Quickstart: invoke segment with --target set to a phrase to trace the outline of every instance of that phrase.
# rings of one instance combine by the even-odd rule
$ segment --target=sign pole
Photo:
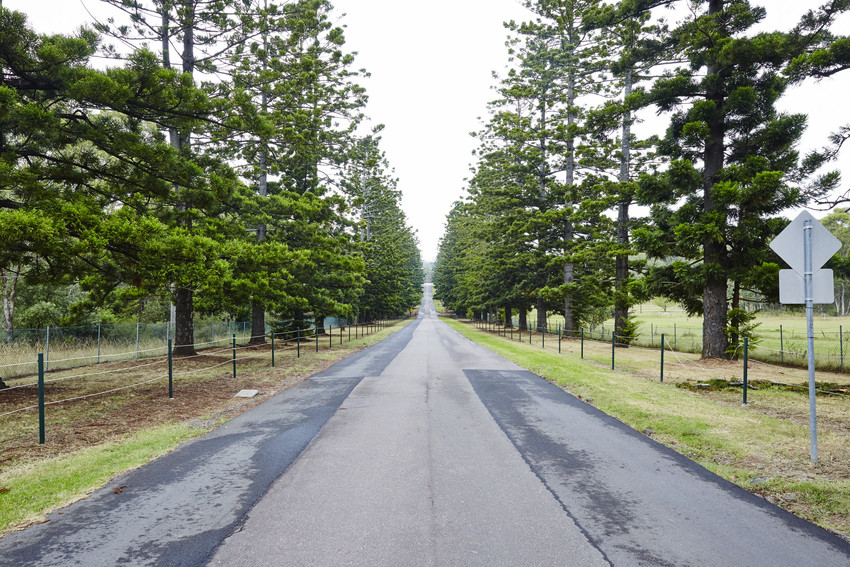
[[[817,463],[817,440],[816,407],[815,367],[814,346],[813,313],[814,294],[813,283],[812,238],[813,226],[811,220],[806,220],[804,224],[804,265],[805,295],[807,322],[809,397],[809,404],[810,414],[809,418],[810,428],[811,462]]]

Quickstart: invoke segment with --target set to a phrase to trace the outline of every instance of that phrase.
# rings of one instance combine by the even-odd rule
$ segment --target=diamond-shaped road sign
[[[813,303],[820,304],[833,303],[833,275],[831,270],[820,270],[821,266],[841,248],[841,242],[807,211],[803,211],[770,243],[770,247],[784,260],[789,264],[792,270],[780,270],[780,304],[806,304],[805,281],[805,233],[804,229],[806,221],[811,221],[812,231],[812,281]]]
[[[806,220],[812,220],[812,270],[816,271],[824,265],[842,246],[841,242],[815,218],[807,211],[803,211],[770,243],[770,247],[796,272],[803,277],[805,271],[804,260],[804,226]]]

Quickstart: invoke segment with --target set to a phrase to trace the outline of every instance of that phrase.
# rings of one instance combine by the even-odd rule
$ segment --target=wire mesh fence
[[[780,324],[777,329],[757,329],[754,335],[749,338],[749,357],[758,361],[796,366],[807,366],[807,339],[805,330],[784,327]],[[643,321],[634,337],[622,338],[617,342],[644,347],[659,347],[663,337],[674,350],[681,352],[702,353],[702,326],[677,324],[664,324]],[[815,362],[818,369],[844,372],[850,369],[850,328],[844,333],[842,324],[836,330],[815,330]],[[611,341],[611,334],[614,330],[612,324],[602,324],[575,330],[565,330],[550,322],[539,327],[537,319],[530,317],[524,329],[539,332],[544,329],[550,334],[561,334],[566,337],[577,337],[581,335],[590,340]],[[518,329],[518,318],[514,315],[511,327]],[[490,320],[490,324],[496,325],[500,323]]]
[[[44,329],[13,329],[5,333],[6,341],[0,341],[0,380],[35,374],[36,370],[36,353],[41,352],[45,353],[45,367],[47,371],[73,368],[99,363],[164,356],[168,339],[173,338],[174,328],[170,323],[134,323],[128,324],[109,324],[60,327],[48,327]],[[194,327],[194,346],[199,347],[229,339],[234,333],[240,341],[249,338],[251,334],[251,322],[217,321],[196,321]],[[266,324],[266,334],[271,332],[270,326]],[[304,331],[313,330],[314,326],[307,326]]]

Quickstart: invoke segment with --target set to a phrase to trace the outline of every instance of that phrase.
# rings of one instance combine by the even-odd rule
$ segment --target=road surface
[[[508,361],[460,336],[436,318],[428,287],[418,319],[378,345],[336,365],[164,457],[113,482],[87,500],[50,515],[49,522],[0,539],[0,565],[149,565],[448,566],[759,565],[850,566],[850,544],[727,482]],[[127,485],[117,496],[113,486]]]

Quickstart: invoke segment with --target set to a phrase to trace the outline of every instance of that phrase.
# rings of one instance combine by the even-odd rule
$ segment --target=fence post
[[[558,331],[558,349],[559,355],[561,352],[562,331],[561,328],[559,324]]]
[[[139,357],[139,338],[140,322],[137,322],[136,335],[136,353],[135,358],[138,359]]]
[[[743,406],[747,405],[748,376],[748,337],[744,336],[744,351],[743,374]]]
[[[843,326],[840,325],[839,329],[840,341],[840,372],[844,372],[844,364],[843,341]]]
[[[677,347],[677,330],[676,323],[674,323],[674,343],[673,348],[676,349]]]
[[[660,382],[663,383],[664,358],[664,335],[662,332],[661,337],[661,342],[660,365]]]
[[[297,330],[297,358],[300,358],[300,326]]]
[[[232,335],[233,363],[233,377],[235,380],[236,376],[236,335],[234,332]]]
[[[584,350],[584,331],[582,326],[581,331],[581,357],[583,360]]]
[[[49,370],[49,350],[50,328],[49,324],[46,329],[46,340],[44,362],[44,367],[45,371]]]
[[[98,328],[97,349],[97,362],[100,363],[101,349],[101,324],[98,324]]]
[[[616,335],[615,331],[612,331],[612,370],[614,370],[615,366],[615,341]]]
[[[39,417],[39,444],[45,444],[45,403],[44,384],[45,358],[44,353],[38,353],[38,395]]]
[[[328,330],[329,338],[329,348],[332,348],[332,338],[333,336],[332,325],[330,325]]]
[[[784,362],[784,348],[783,331],[783,327],[780,323],[780,348],[781,362],[785,363]]]
[[[315,324],[315,352],[319,353],[318,352],[319,348],[319,339],[318,326],[319,325]]]
[[[545,349],[545,335],[546,333],[545,326],[542,333],[542,339],[541,337],[542,343],[542,348]]]
[[[272,328],[271,335],[271,364],[273,368],[275,365],[275,343],[274,345],[275,333],[273,329]]]
[[[169,384],[169,399],[173,399],[173,379],[172,344],[172,340],[169,338],[167,341],[168,368]]]

